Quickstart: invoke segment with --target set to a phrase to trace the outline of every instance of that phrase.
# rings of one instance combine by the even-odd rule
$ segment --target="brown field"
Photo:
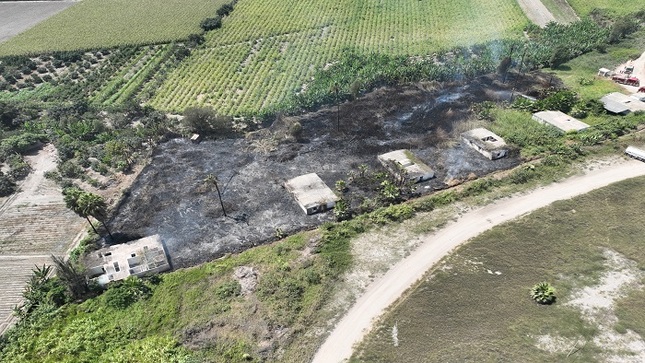
[[[77,2],[71,1],[32,2],[30,1],[19,1],[17,2],[0,2],[0,19],[3,19],[0,23],[0,43],[5,41],[18,34],[32,27],[38,23],[63,10]]]

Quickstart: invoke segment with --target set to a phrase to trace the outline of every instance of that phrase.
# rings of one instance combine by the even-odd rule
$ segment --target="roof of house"
[[[115,245],[92,252],[86,257],[85,261],[90,271],[96,274],[98,283],[102,285],[106,284],[111,281],[115,281],[124,279],[131,275],[142,275],[149,271],[154,270],[164,271],[170,269],[170,267],[165,251],[159,235],[153,235],[122,244]]]
[[[589,125],[574,118],[560,111],[543,111],[532,114],[534,119],[540,120],[553,126],[565,132],[572,131],[580,131],[585,129],[589,127]]]
[[[506,146],[505,141],[500,137],[491,131],[487,129],[483,128],[476,128],[465,132],[461,134],[461,136],[476,144],[481,148],[485,150],[494,150],[502,148]]]
[[[334,202],[339,199],[334,193],[316,173],[310,173],[288,180],[285,184],[286,188],[293,193],[300,205],[306,207]]]
[[[409,178],[417,178],[429,174],[433,174],[434,172],[429,166],[424,163],[419,159],[410,151],[401,149],[379,155],[378,158],[382,161],[390,160],[395,162],[401,166],[408,174]]]
[[[619,92],[613,92],[602,97],[601,100],[607,110],[611,112],[618,113],[622,113],[628,110],[631,111],[637,111],[641,110],[645,111],[645,102],[640,101],[630,96],[623,94]]]

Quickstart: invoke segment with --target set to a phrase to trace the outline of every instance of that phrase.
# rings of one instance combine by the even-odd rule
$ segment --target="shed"
[[[100,285],[105,285],[110,282],[121,280],[133,275],[139,277],[146,276],[169,270],[171,268],[164,248],[159,235],[154,235],[143,238],[122,244],[115,245],[92,252],[86,259],[86,264],[88,267],[89,278],[95,281]]]
[[[632,157],[641,161],[645,161],[645,150],[640,149],[633,146],[628,146],[625,151],[626,154]]]
[[[284,184],[287,190],[291,192],[300,206],[307,215],[323,212],[334,207],[336,202],[339,198],[334,193],[316,173],[309,173],[289,180]]]
[[[461,136],[466,144],[491,160],[499,159],[507,155],[507,150],[505,141],[500,137],[491,131],[484,128],[478,128],[462,133]]]
[[[401,177],[400,170],[404,170],[408,179],[416,183],[426,181],[436,176],[433,170],[419,159],[410,151],[402,149],[386,153],[378,156],[378,159],[384,167],[385,167],[394,175]],[[398,170],[392,167],[392,163],[398,166]]]
[[[606,68],[600,68],[598,72],[598,76],[608,77],[612,75],[613,73],[612,71]]]
[[[560,111],[542,111],[540,112],[534,113],[532,118],[537,121],[544,124],[548,124],[555,127],[564,132],[575,131],[581,131],[586,129],[590,126]]]
[[[626,114],[630,112],[641,111],[645,111],[645,103],[639,100],[624,94],[617,92],[613,92],[602,97],[601,101],[607,111],[617,114]]]

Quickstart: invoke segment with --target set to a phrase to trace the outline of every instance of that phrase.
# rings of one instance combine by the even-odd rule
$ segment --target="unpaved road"
[[[547,23],[556,21],[554,16],[543,4],[540,0],[518,0],[518,3],[522,10],[530,21],[536,24],[541,27],[544,27]]]
[[[639,78],[640,82],[640,87],[645,86],[645,52],[643,52],[640,57],[635,60],[631,60],[618,66],[614,71],[618,73],[622,70],[628,65],[634,65],[634,71],[632,76]],[[631,93],[635,93],[638,91],[639,87],[630,86],[626,85],[621,85],[624,89]]]
[[[0,42],[5,41],[18,34],[32,27],[46,19],[76,3],[75,1],[0,1],[0,30]]]
[[[495,226],[514,219],[559,200],[564,200],[577,196],[622,180],[645,175],[645,163],[633,160],[628,160],[605,166],[545,187],[538,188],[525,194],[510,197],[464,214],[456,221],[448,225],[443,229],[427,236],[422,244],[409,256],[395,265],[383,276],[369,285],[365,292],[339,322],[315,355],[312,363],[334,363],[343,362],[351,356],[353,346],[360,341],[371,328],[374,321],[408,289],[413,286],[432,267],[457,247],[470,239]]]

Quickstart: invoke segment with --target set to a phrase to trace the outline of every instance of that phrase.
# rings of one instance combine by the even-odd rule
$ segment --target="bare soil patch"
[[[624,63],[620,65],[614,70],[616,73],[620,73],[626,67],[624,66],[630,65],[634,66],[634,70],[631,76],[636,77],[640,80],[640,85],[639,87],[632,86],[626,85],[619,85],[630,93],[636,93],[641,86],[645,86],[645,51],[639,58],[633,60],[631,59]]]
[[[63,10],[76,3],[75,1],[16,1],[14,2],[0,2],[0,19],[3,19],[0,23],[0,43],[5,41],[18,34],[32,27],[42,21]]]
[[[474,102],[508,100],[511,95],[511,83],[503,84],[491,76],[480,78],[468,84],[383,88],[340,106],[340,117],[338,121],[336,107],[327,108],[300,116],[279,118],[272,126],[242,139],[207,141],[197,144],[178,139],[162,144],[153,155],[150,165],[145,168],[120,207],[112,224],[114,230],[120,231],[125,239],[158,233],[163,237],[174,267],[185,267],[210,260],[229,252],[239,251],[274,239],[277,229],[287,233],[314,227],[333,218],[331,213],[306,216],[283,186],[284,180],[315,171],[332,189],[335,182],[364,164],[375,170],[382,168],[376,158],[378,154],[398,149],[410,149],[436,171],[436,178],[419,186],[417,191],[421,194],[446,187],[449,183],[512,167],[520,162],[516,156],[492,162],[459,142],[460,126],[471,117],[471,107]],[[202,182],[210,172],[219,178],[225,207],[229,216],[224,218],[215,193]],[[548,78],[540,75],[528,75],[519,82],[519,89],[541,88],[548,83]],[[296,139],[287,132],[295,122],[302,124],[302,134]]]

